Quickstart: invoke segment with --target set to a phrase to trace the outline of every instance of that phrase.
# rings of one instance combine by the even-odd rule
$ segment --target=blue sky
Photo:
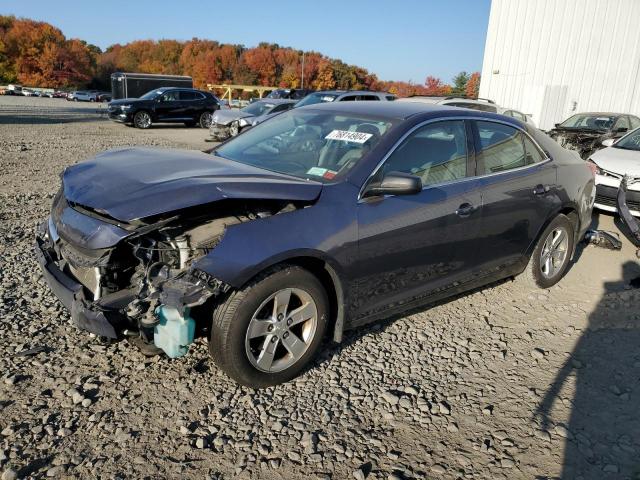
[[[85,0],[37,0],[15,1],[0,0],[0,13],[46,21],[60,28],[68,38],[77,37],[104,48],[114,43],[126,43],[132,40],[170,38],[185,40],[195,37],[211,39],[226,43],[238,43],[250,47],[264,41],[305,50],[314,50],[349,63],[364,67],[384,80],[402,80],[423,83],[427,75],[437,76],[448,82],[457,73],[463,70],[470,72],[481,69],[490,5],[490,0],[382,0],[266,1],[242,0],[235,2],[184,0],[178,2],[162,0],[113,0],[99,4]]]

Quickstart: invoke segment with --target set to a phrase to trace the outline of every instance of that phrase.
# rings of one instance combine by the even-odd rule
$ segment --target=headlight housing
[[[588,159],[586,163],[589,168],[594,176],[597,175],[601,175],[602,173],[601,169],[599,167],[592,159]]]
[[[121,108],[123,110],[128,110],[132,108],[132,105],[121,105],[120,109]]]
[[[239,121],[239,125],[242,127],[249,125],[249,121],[247,119],[243,118],[242,117]]]

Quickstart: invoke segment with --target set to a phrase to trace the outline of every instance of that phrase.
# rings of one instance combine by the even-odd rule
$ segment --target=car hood
[[[186,208],[227,199],[266,199],[300,201],[314,201],[319,195],[323,184],[268,171],[201,152],[169,149],[129,148],[104,152],[89,160],[67,168],[63,174],[64,197],[70,202],[123,222],[166,214]]]
[[[215,112],[212,118],[212,122],[222,125],[227,125],[236,120],[243,118],[252,117],[253,115],[249,114],[237,109],[225,109],[223,110],[219,110]]]
[[[629,150],[621,148],[609,147],[598,151],[591,156],[591,159],[601,168],[608,171],[622,175],[628,175],[632,177],[640,177],[640,151]]]

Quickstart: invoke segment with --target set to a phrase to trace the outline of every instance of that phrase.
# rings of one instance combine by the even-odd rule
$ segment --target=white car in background
[[[462,108],[466,108],[488,112],[497,113],[513,117],[537,129],[537,127],[529,115],[523,113],[513,109],[505,108],[499,106],[492,100],[480,98],[474,99],[464,97],[448,96],[433,96],[416,95],[399,99],[397,101],[408,102],[415,102],[453,106]]]
[[[592,154],[587,161],[595,174],[596,192],[595,207],[608,212],[617,212],[616,202],[621,179],[628,175],[626,203],[633,216],[640,217],[640,128],[636,128],[617,140],[611,138],[603,141],[602,145],[606,147]]]

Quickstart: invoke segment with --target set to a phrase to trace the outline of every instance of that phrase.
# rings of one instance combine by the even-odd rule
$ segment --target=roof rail
[[[485,101],[488,103],[495,104],[495,101],[494,101],[490,99],[480,97],[472,98],[465,95],[455,95],[451,96],[447,96],[444,100],[461,99],[476,100]]]

